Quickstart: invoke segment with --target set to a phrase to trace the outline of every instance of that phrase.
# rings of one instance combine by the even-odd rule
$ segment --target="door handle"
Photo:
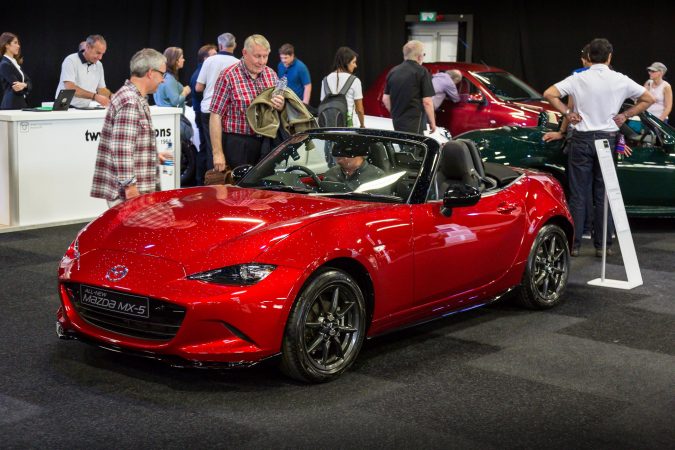
[[[501,202],[497,207],[497,212],[501,213],[502,214],[508,214],[517,209],[517,204],[510,202]]]

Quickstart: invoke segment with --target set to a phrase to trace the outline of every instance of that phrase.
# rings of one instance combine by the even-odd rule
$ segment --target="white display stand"
[[[609,204],[614,222],[616,234],[620,247],[628,281],[605,279],[606,258],[603,251],[601,277],[587,282],[591,285],[623,289],[631,289],[643,284],[636,253],[628,221],[612,155],[613,150],[606,139],[600,139],[595,141],[596,150],[606,190],[604,222],[603,249],[605,251],[607,227],[607,202]]]
[[[42,112],[11,110],[0,111],[0,231],[10,228],[58,224],[88,220],[107,210],[106,200],[89,197],[105,110],[71,110],[63,112]],[[157,139],[158,150],[174,152],[174,165],[160,166],[162,190],[172,189],[180,186],[180,108],[151,107],[151,113]]]

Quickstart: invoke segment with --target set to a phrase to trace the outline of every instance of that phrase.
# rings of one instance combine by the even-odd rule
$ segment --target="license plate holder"
[[[127,294],[91,286],[81,285],[79,302],[81,306],[109,312],[119,314],[145,319],[149,318],[149,299],[146,297]]]

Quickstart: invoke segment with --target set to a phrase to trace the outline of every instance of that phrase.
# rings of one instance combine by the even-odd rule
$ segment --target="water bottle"
[[[168,141],[170,142],[167,142],[167,147],[166,151],[171,153],[173,154],[174,153],[173,149],[173,145],[172,141]],[[173,166],[174,164],[174,159],[166,159],[163,164],[167,166]]]
[[[624,156],[626,143],[625,142],[625,138],[623,134],[619,133],[616,143],[615,150],[617,153],[619,161],[620,160],[622,160]]]
[[[284,75],[284,77],[278,79],[276,83],[275,88],[272,94],[273,96],[278,95],[282,95],[283,97],[283,93],[287,86],[287,79]]]
[[[162,173],[171,176],[173,176],[174,170],[174,160],[172,159],[167,159],[161,164],[162,168]],[[166,151],[169,152],[173,153],[173,143],[170,141],[166,143],[167,147]]]

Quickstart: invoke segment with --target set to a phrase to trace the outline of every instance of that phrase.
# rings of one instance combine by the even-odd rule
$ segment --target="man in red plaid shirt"
[[[263,90],[275,86],[278,78],[274,70],[266,66],[270,50],[270,43],[261,35],[251,35],[245,40],[241,61],[222,71],[215,85],[211,106],[211,113],[209,125],[215,170],[221,171],[225,169],[226,163],[233,168],[243,164],[255,164],[260,160],[263,137],[255,134],[246,121],[246,110],[251,103]],[[279,111],[284,108],[284,99],[280,94],[272,98],[273,107]]]
[[[142,49],[132,57],[130,64],[131,73],[130,78],[112,97],[102,128],[91,192],[91,197],[107,199],[109,208],[141,194],[159,191],[159,175],[158,158],[160,162],[173,157],[170,152],[157,153],[155,133],[146,96],[155,92],[164,79],[166,71],[166,58],[154,49]]]

